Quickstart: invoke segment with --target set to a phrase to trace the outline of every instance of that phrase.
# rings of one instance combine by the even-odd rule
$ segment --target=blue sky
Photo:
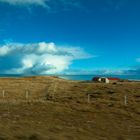
[[[47,74],[64,73],[69,74],[80,73],[87,74],[91,73],[114,74],[122,74],[127,73],[140,74],[140,7],[140,2],[137,0],[48,0],[0,0],[0,73],[13,74]]]

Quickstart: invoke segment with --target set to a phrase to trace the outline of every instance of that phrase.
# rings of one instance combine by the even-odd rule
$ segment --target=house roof
[[[121,79],[117,78],[108,77],[109,80],[119,80]]]

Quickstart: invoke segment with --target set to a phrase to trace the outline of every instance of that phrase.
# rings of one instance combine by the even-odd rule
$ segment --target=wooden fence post
[[[5,90],[3,90],[2,93],[3,98],[5,98]]]
[[[88,103],[90,103],[90,94],[88,94]]]
[[[127,106],[127,96],[125,94],[124,99],[124,105]]]
[[[29,98],[29,92],[30,91],[26,90],[26,100],[30,99]]]

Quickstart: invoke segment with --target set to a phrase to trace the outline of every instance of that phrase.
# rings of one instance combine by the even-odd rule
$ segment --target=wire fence
[[[19,85],[15,88],[14,89],[14,85],[6,86],[5,85],[0,87],[0,102],[5,102],[9,101],[18,102],[44,102],[48,101],[59,102],[73,102],[82,103],[93,104],[97,103],[104,104],[108,104],[108,102],[110,106],[113,104],[120,104],[126,106],[130,105],[132,102],[133,99],[135,103],[136,102],[139,102],[138,98],[132,98],[132,95],[128,94],[127,95],[127,90],[125,93],[121,94],[122,93],[117,93],[112,89],[103,90],[97,89],[94,92],[93,88],[92,90],[89,88],[80,88],[76,85],[72,84],[73,85],[69,84],[63,86],[64,83],[53,81],[51,81],[51,83],[46,85],[46,83],[41,83],[41,84],[30,82],[30,85],[26,84],[24,88]]]
[[[44,91],[44,93],[39,93],[39,90],[38,93],[33,92],[30,90],[26,89],[21,91],[18,95],[12,91],[9,92],[9,90],[1,90],[0,93],[0,102],[4,102],[3,103],[7,101],[16,102],[20,101],[25,102],[38,102],[55,101],[68,101],[66,102],[75,101],[81,103],[86,103],[91,104],[96,103],[100,100],[101,101],[109,101],[114,103],[121,102],[124,106],[128,106],[129,104],[129,97],[128,95],[124,95],[120,97],[117,101],[116,98],[112,96],[114,95],[109,96],[111,97],[107,99],[104,99],[104,97],[103,97],[99,95],[99,96],[92,94],[83,94],[79,95],[73,94],[58,94],[57,91],[57,85],[54,85],[53,88],[49,88],[48,90]]]

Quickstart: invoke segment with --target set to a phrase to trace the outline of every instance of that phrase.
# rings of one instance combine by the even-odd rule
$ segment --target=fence
[[[58,95],[57,92],[57,84],[55,84],[52,89],[53,90],[48,89],[45,93],[46,94],[42,94],[41,92],[41,96],[39,95],[35,97],[34,96],[35,93],[32,93],[32,91],[27,89],[26,88],[23,92],[22,90],[22,94],[18,94],[21,96],[12,96],[11,98],[9,91],[7,93],[7,90],[1,90],[0,92],[1,94],[0,99],[5,100],[11,100],[13,99],[27,101],[38,101],[36,100],[42,101],[46,100],[57,101],[61,100],[62,101],[71,101],[69,100],[74,101],[87,103],[90,104],[95,103],[98,101],[94,98],[94,94],[86,94],[86,95],[84,94],[80,96],[75,95],[75,96],[70,95],[72,94],[66,95],[62,95],[64,94]],[[128,95],[124,95],[120,100],[124,106],[128,106],[128,99],[129,101]]]

